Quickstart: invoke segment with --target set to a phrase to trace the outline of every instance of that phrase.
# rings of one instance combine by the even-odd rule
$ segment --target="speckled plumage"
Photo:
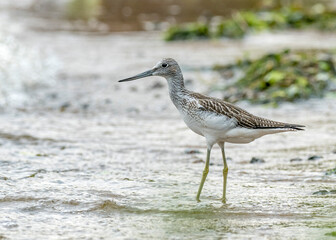
[[[263,118],[253,115],[242,109],[236,106],[222,100],[214,98],[207,97],[203,95],[196,93],[192,93],[191,96],[197,99],[199,103],[202,107],[200,108],[201,110],[214,112],[218,114],[222,114],[228,117],[237,119],[238,126],[251,129],[279,128],[285,128],[295,130],[302,130],[301,128],[305,126],[294,124],[289,124],[275,121]]]
[[[196,133],[206,138],[207,146],[207,159],[201,182],[196,199],[199,201],[199,197],[206,177],[209,170],[209,166],[210,152],[214,144],[218,144],[222,151],[224,167],[223,172],[224,180],[222,201],[226,202],[226,181],[228,170],[225,156],[224,147],[224,142],[235,143],[248,143],[267,134],[271,134],[290,131],[303,130],[304,126],[296,124],[291,124],[270,120],[251,114],[240,108],[222,100],[210,97],[187,90],[184,85],[184,79],[180,67],[174,59],[167,58],[162,60],[158,63],[150,70],[132,77],[119,81],[130,81],[149,76],[160,76],[166,78],[168,84],[170,97],[173,103],[179,111],[184,121],[189,128]]]

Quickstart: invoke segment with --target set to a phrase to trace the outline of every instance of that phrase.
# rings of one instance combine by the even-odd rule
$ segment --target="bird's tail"
[[[271,122],[274,124],[270,124],[267,126],[259,126],[256,128],[261,129],[270,129],[288,131],[303,131],[305,126],[304,125],[292,124],[277,122]]]
[[[303,128],[305,127],[304,125],[292,124],[286,124],[281,128],[286,128],[296,130],[302,131],[306,129]]]

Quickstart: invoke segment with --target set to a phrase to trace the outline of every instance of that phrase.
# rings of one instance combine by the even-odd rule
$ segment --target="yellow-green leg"
[[[209,167],[210,155],[211,149],[208,148],[207,150],[207,154],[205,168],[204,168],[202,177],[201,182],[199,186],[198,192],[196,198],[197,201],[200,202],[200,199],[199,198],[205,181],[208,173],[209,171]]]
[[[226,160],[224,148],[224,143],[220,143],[222,144],[219,144],[222,152],[223,164],[224,164],[223,173],[223,191],[222,202],[225,203],[226,203],[226,192],[227,180],[228,170],[228,166]]]

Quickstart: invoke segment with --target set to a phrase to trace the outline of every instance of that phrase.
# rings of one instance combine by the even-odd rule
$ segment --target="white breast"
[[[186,113],[180,111],[180,113],[184,121],[189,128],[196,133],[200,135],[204,136],[202,130],[202,126],[199,121],[198,121],[193,117],[192,117]]]
[[[187,126],[193,131],[198,134],[206,137],[210,137],[219,140],[223,139],[228,131],[236,127],[236,119],[231,119],[223,115],[219,115],[215,113],[203,111],[196,111],[189,113],[184,111],[180,111],[182,117]]]

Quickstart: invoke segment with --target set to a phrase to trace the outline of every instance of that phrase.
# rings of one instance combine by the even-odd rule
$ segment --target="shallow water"
[[[322,129],[302,119],[300,123],[309,124],[310,130],[303,133],[288,134],[266,137],[248,145],[227,145],[227,155],[233,159],[229,161],[228,196],[228,205],[222,205],[219,199],[221,195],[222,167],[219,150],[214,149],[208,178],[203,191],[201,203],[196,203],[195,196],[204,163],[196,161],[204,157],[205,151],[202,139],[189,132],[178,119],[149,118],[145,119],[126,117],[113,118],[108,114],[91,115],[50,113],[52,114],[26,114],[1,115],[1,193],[0,197],[1,215],[0,220],[1,232],[5,237],[18,239],[41,238],[47,234],[51,238],[88,238],[92,237],[149,238],[162,238],[231,237],[235,238],[260,237],[285,238],[293,235],[294,230],[296,238],[320,237],[334,227],[336,217],[335,195],[312,195],[322,189],[335,190],[336,176],[326,176],[324,171],[335,166],[336,154],[330,153],[336,144],[336,138],[326,138],[326,133],[335,134],[336,130],[333,126],[336,117],[331,117],[329,125],[325,123]],[[249,164],[250,156],[260,156],[266,160],[266,164]],[[316,153],[323,155],[323,159],[314,161],[305,160],[308,156]],[[294,157],[304,158],[301,162],[289,162]],[[186,154],[187,149],[200,150],[195,154]],[[323,144],[318,145],[314,139],[323,139]]]
[[[335,99],[317,99],[294,104],[283,104],[277,110],[240,103],[244,107],[255,114],[278,120],[303,124],[307,126],[307,131],[267,136],[247,145],[227,144],[226,151],[229,167],[227,205],[223,205],[220,201],[222,186],[222,162],[220,152],[216,146],[212,153],[210,171],[201,196],[201,203],[196,203],[195,198],[204,165],[205,149],[204,140],[187,129],[168,98],[166,85],[153,85],[165,81],[154,78],[127,84],[118,84],[116,80],[145,70],[153,65],[160,57],[171,56],[180,61],[187,79],[192,79],[187,87],[206,93],[210,85],[219,81],[219,77],[208,70],[212,64],[230,62],[248,52],[256,56],[270,50],[280,49],[286,46],[294,48],[336,48],[336,35],[311,32],[300,33],[290,32],[252,36],[239,42],[231,41],[199,42],[166,44],[162,42],[159,35],[143,33],[96,36],[66,32],[57,33],[32,30],[19,20],[11,21],[4,31],[12,35],[25,46],[50,50],[63,65],[55,82],[48,87],[27,90],[29,101],[16,108],[3,106],[0,117],[0,238],[17,239],[201,239],[231,238],[236,239],[326,239],[325,233],[336,231],[336,218],[335,191],[336,176],[324,174],[327,170],[335,167],[336,126]],[[249,164],[252,156],[266,159],[264,164]],[[324,157],[313,161],[306,160],[314,154]],[[329,190],[329,195],[312,194],[321,190]],[[294,157],[303,160],[291,162]],[[190,155],[189,150],[198,150]],[[2,15],[4,21],[9,18]]]

